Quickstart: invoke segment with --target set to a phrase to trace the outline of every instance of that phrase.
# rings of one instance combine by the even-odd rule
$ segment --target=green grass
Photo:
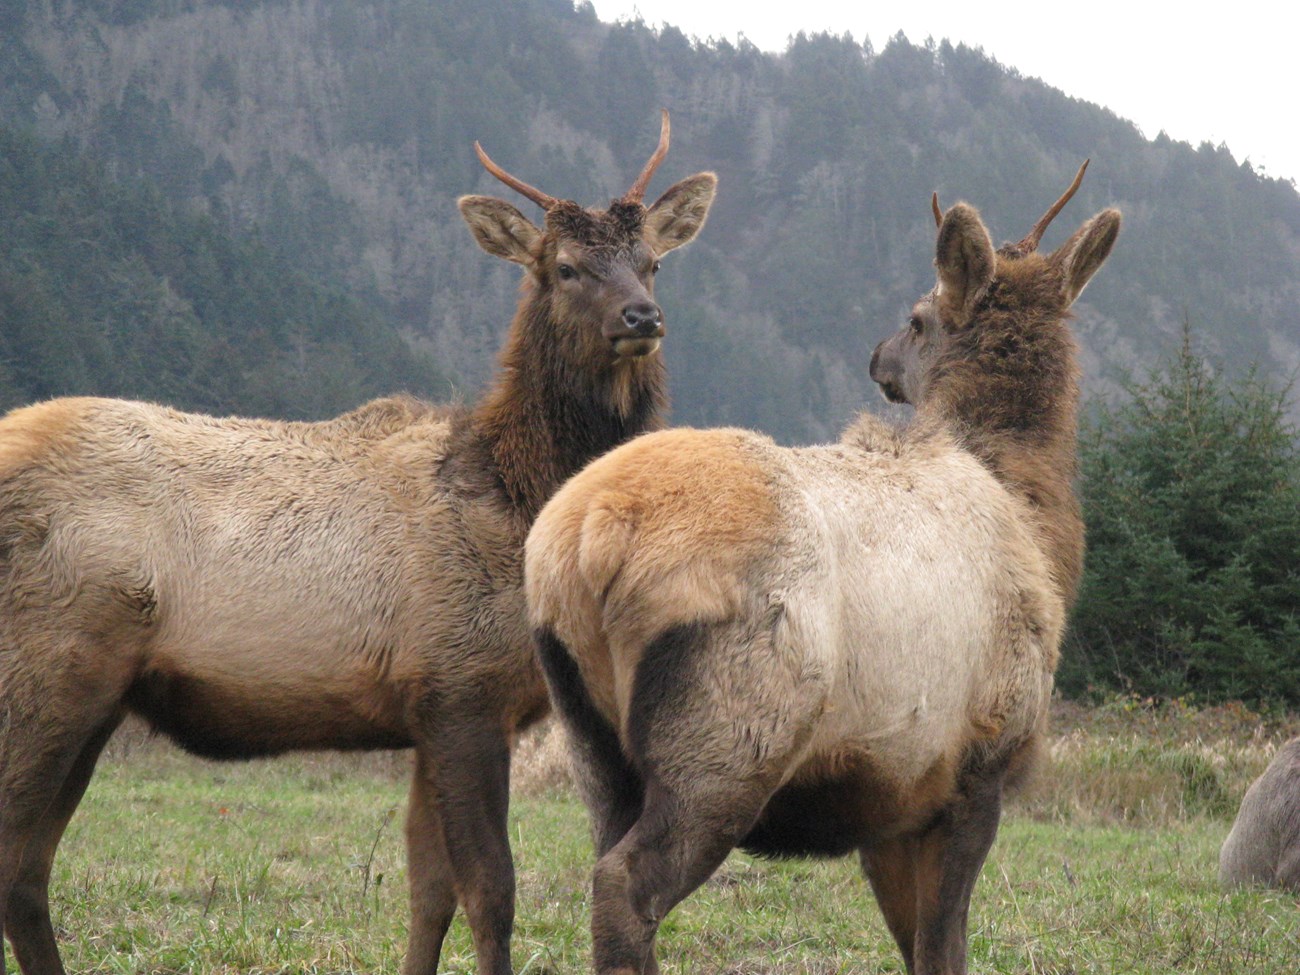
[[[61,945],[68,971],[91,973],[322,973],[398,971],[405,942],[406,902],[403,830],[406,756],[314,756],[232,765],[203,763],[137,735],[112,745],[60,850],[51,889]],[[1215,719],[1193,718],[1194,733],[1179,725],[1180,714],[1113,716],[1103,711],[1068,713],[1036,786],[1011,808],[975,893],[970,924],[971,971],[1020,973],[1287,973],[1300,971],[1300,908],[1294,896],[1258,891],[1222,894],[1214,881],[1218,850],[1244,786],[1264,765],[1283,728],[1245,748],[1231,727],[1215,742],[1203,735]],[[664,972],[788,975],[902,971],[901,962],[854,861],[769,863],[734,854],[710,881],[668,916],[658,942]],[[514,966],[533,975],[589,971],[588,886],[591,858],[584,810],[535,752],[526,754],[510,823],[520,882]],[[458,918],[444,952],[444,972],[473,972],[473,953],[466,925]]]

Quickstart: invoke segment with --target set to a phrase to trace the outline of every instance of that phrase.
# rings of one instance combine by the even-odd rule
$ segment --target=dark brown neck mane
[[[590,370],[581,373],[566,364],[555,348],[554,337],[560,329],[551,319],[550,303],[530,280],[523,286],[532,291],[523,298],[500,358],[499,377],[468,417],[469,433],[479,444],[508,501],[530,525],[557,487],[592,460],[634,436],[660,426],[666,402],[666,372],[660,352],[632,361],[613,362],[594,375]]]
[[[1079,376],[1077,345],[1065,322],[1069,314],[1060,296],[1059,272],[1037,254],[1017,260],[999,259],[997,274],[969,326],[957,335],[936,365],[923,415],[957,435],[962,445],[980,459],[1001,483],[1027,503],[1036,520],[1036,528],[1054,580],[1068,607],[1073,603],[1082,569],[1084,528],[1073,484],[1077,471],[1077,423]]]
[[[603,210],[586,209],[575,202],[550,196],[503,170],[475,143],[476,155],[490,174],[544,210],[544,231],[503,200],[474,195],[459,198],[458,205],[482,250],[527,268],[519,304],[501,355],[498,378],[474,409],[457,414],[441,476],[464,495],[490,499],[516,530],[527,528],[560,485],[595,458],[635,436],[660,425],[666,401],[665,369],[659,344],[664,332],[662,312],[653,299],[653,280],[661,256],[691,241],[704,223],[716,189],[716,176],[702,172],[677,182],[647,207],[643,197],[670,144],[670,124],[664,109],[658,145],[628,191]]]

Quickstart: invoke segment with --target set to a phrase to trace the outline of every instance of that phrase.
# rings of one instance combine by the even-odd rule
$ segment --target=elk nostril
[[[647,302],[638,302],[628,305],[623,309],[622,316],[623,322],[629,329],[645,335],[653,334],[661,328],[662,322],[662,314],[660,309],[657,305]]]

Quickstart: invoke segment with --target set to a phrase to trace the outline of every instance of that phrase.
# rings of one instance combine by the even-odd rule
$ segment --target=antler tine
[[[939,202],[937,191],[932,193],[931,205],[937,228],[942,225],[942,213]]]
[[[546,210],[550,209],[558,202],[555,197],[550,196],[509,174],[494,163],[482,148],[478,141],[474,141],[474,148],[480,161],[488,172],[506,185],[523,195]]]
[[[1064,207],[1078,190],[1090,161],[1086,159],[1079,169],[1071,185],[1059,199],[1048,210],[1016,247],[1017,251],[1022,255],[1030,253],[1036,250],[1041,238],[1048,226]]]
[[[669,147],[670,135],[670,125],[668,109],[661,109],[661,131],[659,144],[635,182],[622,199],[627,203],[637,203],[641,202],[655,171],[666,155]]]

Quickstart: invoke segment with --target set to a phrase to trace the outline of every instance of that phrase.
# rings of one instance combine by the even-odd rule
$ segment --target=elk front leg
[[[1000,819],[1003,773],[999,771],[991,774],[968,773],[961,785],[961,793],[930,829],[919,838],[916,871],[917,924],[912,971],[917,975],[965,975],[967,968],[967,921],[970,899],[980,871],[995,838]]]
[[[918,852],[917,840],[913,837],[905,837],[862,849],[860,853],[862,869],[870,884],[888,928],[902,954],[908,973],[914,973],[914,953],[917,919],[917,880],[916,871]]]
[[[477,707],[472,711],[449,704],[439,705],[441,716],[432,720],[420,739],[416,774],[424,780],[417,788],[433,799],[457,899],[465,910],[475,945],[478,975],[510,975],[510,944],[514,915],[515,877],[508,840],[509,746],[497,714]],[[415,963],[429,964],[432,932],[419,935],[412,943],[423,957],[412,956],[407,969],[408,975],[422,975],[430,969],[415,969]],[[446,908],[446,898],[427,887],[423,909],[432,909],[439,917]]]
[[[407,952],[403,968],[404,975],[436,975],[442,946],[457,906],[455,881],[445,842],[442,822],[438,812],[438,798],[432,787],[432,775],[422,755],[417,753],[409,800],[406,831],[410,898],[410,921]]]

